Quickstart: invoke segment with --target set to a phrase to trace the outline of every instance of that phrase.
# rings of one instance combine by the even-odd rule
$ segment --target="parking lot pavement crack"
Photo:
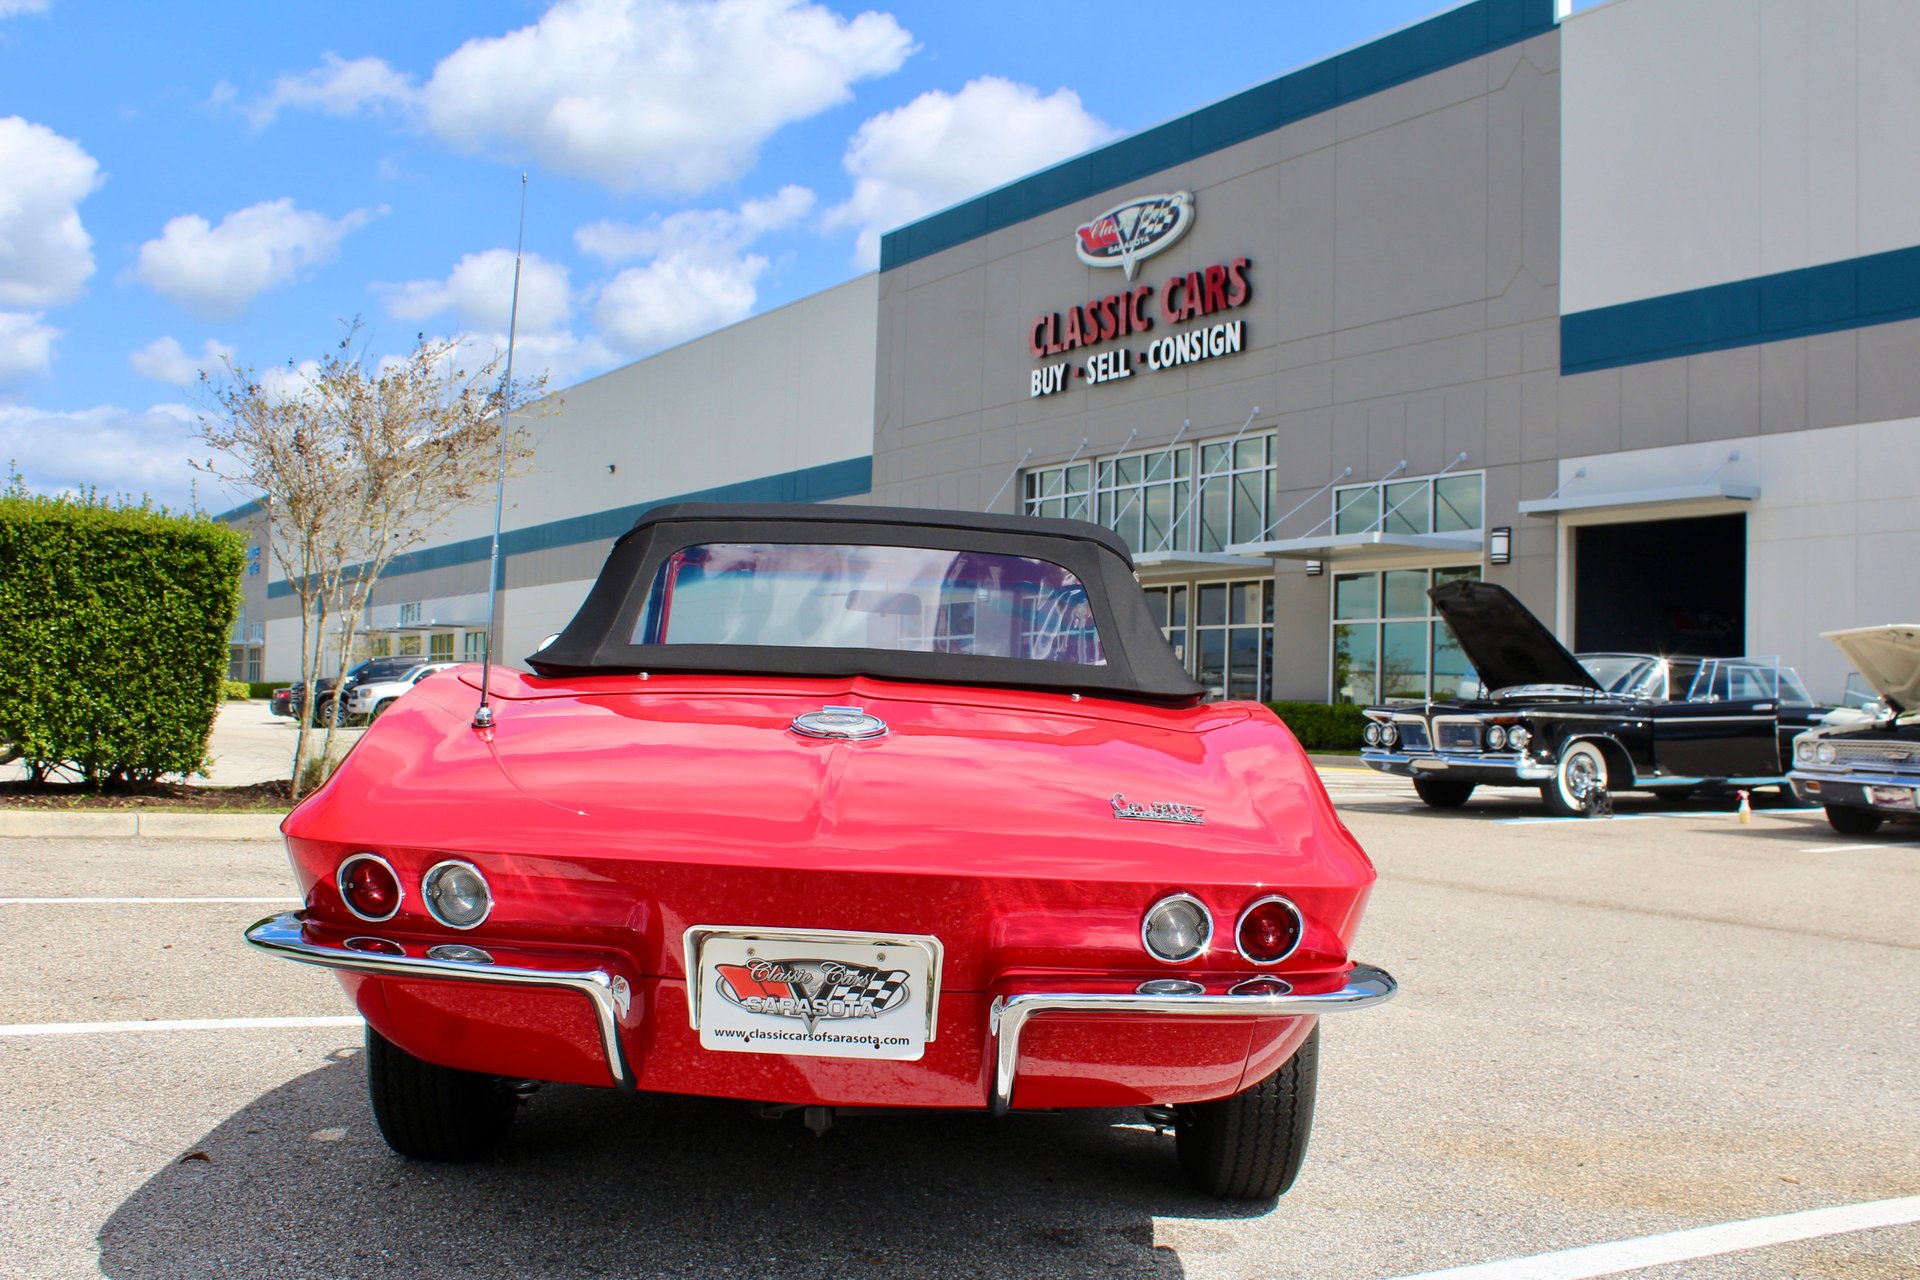
[[[1383,885],[1409,884],[1479,896],[1499,897],[1522,901],[1585,909],[1614,914],[1635,915],[1693,923],[1718,925],[1754,931],[1910,952],[1920,951],[1920,942],[1896,942],[1878,938],[1814,928],[1784,926],[1707,913],[1665,909],[1639,904],[1604,901],[1576,896],[1528,891],[1399,874],[1383,878]]]

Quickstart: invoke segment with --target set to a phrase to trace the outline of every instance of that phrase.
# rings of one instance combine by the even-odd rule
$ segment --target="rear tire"
[[[1284,1195],[1292,1186],[1304,1160],[1310,1136],[1316,1095],[1319,1030],[1317,1026],[1285,1065],[1250,1089],[1227,1099],[1177,1107],[1175,1129],[1178,1156],[1189,1177],[1202,1189],[1220,1198],[1260,1200]]]
[[[506,1137],[519,1102],[502,1078],[427,1063],[392,1044],[369,1026],[366,1033],[368,1087],[374,1118],[387,1144],[398,1154],[414,1160],[442,1162],[472,1161],[496,1151]]]
[[[1413,783],[1415,791],[1421,800],[1431,807],[1446,809],[1459,808],[1466,804],[1473,794],[1476,783],[1437,779],[1415,778]]]
[[[1586,812],[1587,798],[1593,786],[1607,787],[1608,773],[1605,758],[1599,747],[1590,742],[1581,741],[1570,744],[1561,751],[1555,777],[1541,786],[1541,795],[1547,809],[1557,816],[1580,816]]]
[[[1824,807],[1827,818],[1835,832],[1848,835],[1868,835],[1877,831],[1885,821],[1882,815],[1871,810],[1857,807],[1829,804]]]

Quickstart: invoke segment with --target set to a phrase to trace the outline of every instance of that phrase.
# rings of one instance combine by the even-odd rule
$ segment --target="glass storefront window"
[[[1079,462],[1074,464],[1032,470],[1025,474],[1025,515],[1051,518],[1086,518],[1092,501],[1089,486],[1092,470],[1091,463]]]
[[[1264,700],[1272,697],[1274,652],[1273,632],[1274,594],[1271,578],[1230,582],[1180,583],[1145,587],[1148,602],[1176,656],[1207,689],[1209,698]]]
[[[1270,434],[1228,442],[1209,443],[1200,445],[1201,494],[1199,504],[1199,546],[1202,551],[1215,552],[1234,544],[1257,540],[1265,531],[1275,483],[1274,440]]]
[[[1376,531],[1407,535],[1478,530],[1482,527],[1484,475],[1477,472],[1342,487],[1334,491],[1334,532],[1343,534]]]
[[[1184,526],[1175,528],[1176,521],[1189,506],[1191,451],[1184,447],[1101,460],[1096,467],[1096,521],[1120,533],[1136,553],[1163,549],[1185,550],[1191,547],[1190,531]]]
[[[473,662],[483,661],[486,655],[487,635],[486,631],[469,631],[464,634],[463,647],[463,660]]]
[[[1332,658],[1331,680],[1333,701],[1366,704],[1472,695],[1478,684],[1476,675],[1445,624],[1433,612],[1427,592],[1430,586],[1457,579],[1478,580],[1479,566],[1336,575],[1333,585]]]
[[[452,661],[454,652],[454,635],[450,632],[440,632],[430,635],[428,657],[433,661]]]

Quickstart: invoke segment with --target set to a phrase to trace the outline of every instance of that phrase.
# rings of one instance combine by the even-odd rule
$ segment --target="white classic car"
[[[394,701],[423,679],[460,664],[449,661],[423,663],[409,669],[395,679],[356,686],[350,695],[346,710],[351,717],[374,720]]]

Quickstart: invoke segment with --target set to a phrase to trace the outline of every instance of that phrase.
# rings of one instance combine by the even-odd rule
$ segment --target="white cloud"
[[[33,375],[48,373],[50,368],[54,342],[62,332],[41,322],[41,312],[28,313],[0,311],[0,387],[5,387]]]
[[[450,312],[466,327],[507,332],[513,299],[514,253],[501,248],[462,256],[444,280],[417,280],[397,285],[375,286],[387,295],[387,308],[397,319],[421,321]],[[519,327],[521,332],[544,331],[564,324],[573,310],[567,267],[528,253],[522,260],[519,293]]]
[[[207,338],[200,356],[189,355],[170,334],[130,352],[129,366],[142,376],[184,387],[196,385],[203,371],[210,377],[223,377],[227,363],[235,353],[234,346]]]
[[[143,243],[132,275],[202,319],[228,319],[238,316],[261,291],[290,281],[336,256],[341,239],[385,210],[356,210],[338,219],[296,207],[290,198],[256,204],[229,214],[215,227],[197,213],[171,218],[159,238]]]
[[[97,162],[78,144],[41,125],[13,116],[0,119],[0,173],[7,175],[0,185],[0,307],[44,307],[77,299],[95,268],[91,238],[82,225],[77,204],[101,184]]]
[[[0,0],[0,19],[26,14],[35,14],[47,12],[51,6],[51,0]]]
[[[627,353],[639,354],[700,335],[748,316],[757,300],[757,281],[771,264],[765,256],[747,251],[761,236],[797,223],[812,209],[815,195],[804,187],[788,186],[770,198],[746,202],[737,210],[688,210],[637,225],[600,222],[581,227],[574,236],[579,249],[612,263],[647,258],[650,262],[624,270],[603,286],[595,309],[596,321],[610,343]]]
[[[418,104],[418,91],[409,78],[395,70],[381,58],[371,56],[348,60],[330,51],[323,54],[323,66],[306,72],[279,78],[268,96],[244,109],[257,128],[269,124],[283,107],[312,108],[334,116],[348,116],[390,109],[406,109]]]
[[[328,59],[320,68],[281,80],[252,113],[258,122],[291,105],[346,115],[401,108],[440,139],[464,150],[525,157],[617,190],[696,192],[739,178],[752,168],[761,145],[780,128],[848,100],[854,83],[895,72],[913,50],[910,34],[889,14],[868,11],[850,19],[805,0],[560,0],[534,24],[496,37],[472,38],[442,60],[421,88],[380,58]]]
[[[205,454],[204,444],[197,447],[195,417],[185,406],[167,404],[136,411],[108,405],[74,412],[56,412],[21,406],[0,406],[0,459],[11,459],[34,491],[49,493],[94,488],[107,495],[148,495],[170,506],[185,507],[198,481],[202,505],[217,509],[228,504],[214,494],[215,481],[193,472],[188,459]]]
[[[1114,136],[1114,129],[1085,110],[1077,94],[1064,87],[1045,97],[1032,87],[989,75],[969,82],[956,94],[930,90],[901,107],[870,118],[856,131],[843,158],[843,168],[856,179],[851,198],[826,213],[827,228],[858,227],[856,264],[867,267],[878,265],[881,234],[922,216],[1086,150]]]

